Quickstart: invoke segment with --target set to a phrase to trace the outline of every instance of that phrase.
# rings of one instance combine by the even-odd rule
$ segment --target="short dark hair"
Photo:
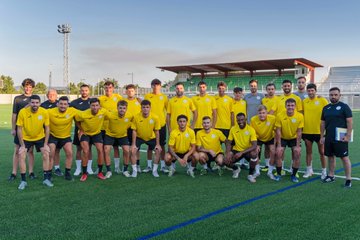
[[[87,84],[83,84],[79,87],[81,88],[85,87],[89,88],[91,87]]]
[[[283,80],[282,84],[286,83],[290,83],[292,85],[293,84],[291,80],[286,79],[284,80]]]
[[[109,80],[108,80],[104,82],[104,86],[107,86],[112,85],[114,88],[114,82]]]
[[[30,98],[30,100],[37,100],[41,101],[41,99],[39,95],[31,95]]]
[[[291,98],[290,98],[285,101],[285,105],[287,105],[289,103],[295,103],[296,106],[296,102],[295,99]]]
[[[69,102],[69,98],[66,96],[61,96],[59,99],[59,101],[65,101]]]
[[[276,85],[272,82],[271,82],[266,85],[266,89],[271,86],[274,86],[275,90],[276,89]]]
[[[184,85],[182,82],[177,82],[175,85],[175,87],[179,85],[185,86]]]
[[[100,100],[97,98],[92,98],[89,100],[90,106],[93,102],[94,103],[98,102],[100,105]]]
[[[329,89],[329,92],[332,91],[336,90],[339,91],[340,94],[340,89],[337,87],[333,87]]]
[[[128,102],[124,100],[120,100],[119,102],[118,100],[117,107],[122,106],[128,106]]]
[[[35,81],[30,78],[27,78],[23,80],[22,85],[24,87],[28,85],[31,85],[34,89],[35,85]]]
[[[233,90],[234,93],[243,92],[243,89],[240,87],[235,87]]]
[[[306,89],[315,89],[315,91],[317,91],[317,87],[316,84],[312,83],[309,83],[306,87]]]
[[[245,116],[243,117],[247,116],[244,114],[246,113],[240,112],[236,115],[236,117]]]
[[[148,100],[142,100],[141,102],[141,106],[143,106],[147,105],[151,106],[151,102]]]
[[[196,85],[198,86],[203,85],[207,86],[206,82],[202,80]]]
[[[249,81],[249,86],[250,84],[255,82],[257,85],[258,83],[259,82],[255,79],[253,79]]]
[[[154,79],[151,81],[151,85],[161,85],[161,81],[158,79]]]
[[[182,114],[177,117],[177,121],[179,121],[179,119],[186,119],[186,121],[188,121],[188,117],[185,115]]]
[[[301,76],[297,78],[297,80],[304,79],[306,82],[306,77],[305,76]]]
[[[212,119],[208,116],[204,116],[202,119],[202,121],[207,120],[207,119],[211,120]]]
[[[217,84],[217,88],[221,86],[227,87],[227,84],[223,81],[219,81]]]
[[[126,90],[131,89],[136,89],[135,85],[133,84],[129,84],[126,86]]]

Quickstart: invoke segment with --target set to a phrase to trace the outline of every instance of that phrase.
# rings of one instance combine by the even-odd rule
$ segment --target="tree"
[[[116,93],[116,91],[119,87],[118,81],[113,78],[104,78],[103,80],[99,82],[95,85],[93,91],[94,89],[93,94],[96,95],[102,95],[104,94],[104,90],[103,88],[104,84],[106,81],[110,81],[114,83],[114,87],[115,91]]]
[[[40,82],[38,82],[35,86],[33,93],[36,94],[46,94],[47,92],[47,87],[44,83]]]
[[[14,87],[14,83],[11,77],[9,76],[0,75],[2,76],[0,78],[3,82],[3,87],[4,88],[0,89],[0,93],[3,94],[8,94],[15,93],[17,92],[15,88]]]

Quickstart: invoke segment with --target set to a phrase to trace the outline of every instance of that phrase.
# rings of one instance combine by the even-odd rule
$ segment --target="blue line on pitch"
[[[234,209],[251,203],[264,198],[272,196],[276,194],[284,192],[291,189],[296,188],[319,179],[321,177],[316,177],[298,183],[278,190],[261,195],[227,207],[214,211],[199,217],[195,218],[189,220],[178,224],[158,231],[138,238],[138,240],[142,240],[149,239],[165,234],[184,227],[201,221],[225,212],[227,212]],[[344,171],[344,169],[342,168],[337,170],[334,172],[337,173]],[[360,161],[359,163],[354,164],[353,163],[352,168],[356,167],[360,165]]]

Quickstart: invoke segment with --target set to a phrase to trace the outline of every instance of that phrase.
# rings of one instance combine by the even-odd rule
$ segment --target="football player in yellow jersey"
[[[234,117],[233,118],[233,122],[236,122],[235,116],[239,113],[242,112],[246,115],[247,104],[245,100],[243,98],[243,89],[240,87],[235,87],[233,90],[234,95],[233,104],[233,113]]]
[[[55,174],[58,176],[63,176],[59,166],[59,162],[56,161],[56,154],[58,157],[62,147],[65,153],[66,158],[65,167],[65,180],[72,180],[71,172],[72,159],[73,155],[72,146],[71,134],[72,122],[74,121],[78,111],[74,108],[69,108],[69,100],[67,96],[63,96],[59,98],[56,108],[49,109],[48,111],[50,123],[50,134],[48,144],[50,148],[50,169],[52,169],[55,159],[55,164],[57,168],[55,166]]]
[[[191,98],[197,110],[198,115],[194,127],[195,134],[204,127],[202,125],[202,120],[204,116],[209,116],[212,120],[213,127],[215,127],[217,116],[217,108],[215,100],[213,97],[208,95],[206,91],[207,87],[206,82],[202,81],[198,82],[199,94]]]
[[[186,125],[188,120],[187,116],[183,115],[177,116],[178,128],[171,131],[170,136],[169,135],[168,152],[165,157],[166,164],[169,168],[169,172],[168,176],[171,177],[175,172],[175,162],[178,161],[181,165],[185,167],[189,164],[187,173],[194,178],[195,176],[193,171],[196,166],[198,156],[195,150],[195,144],[196,142],[194,130],[193,130]]]
[[[167,114],[166,113],[167,108],[168,104],[168,99],[166,95],[162,93],[161,92],[161,81],[158,79],[153,79],[151,82],[152,93],[149,93],[144,96],[144,99],[150,101],[152,106],[151,108],[151,112],[159,117],[161,128],[159,132],[160,136],[160,143],[161,147],[163,150],[161,153],[160,163],[161,165],[161,171],[165,173],[168,173],[168,169],[166,168],[165,161],[165,149],[167,132],[166,119]],[[148,150],[148,156],[152,155],[152,151]]]
[[[123,151],[124,170],[123,173],[125,177],[130,177],[128,170],[128,166],[130,157],[130,153],[129,146],[130,144],[128,136],[128,130],[131,126],[133,115],[127,110],[128,102],[124,100],[122,100],[117,103],[118,112],[110,112],[105,116],[105,120],[110,121],[105,131],[104,145],[105,157],[105,161],[107,169],[106,178],[110,178],[112,174],[111,172],[110,165],[111,165],[110,152],[113,146],[121,146]],[[119,163],[115,164],[115,169],[119,167]],[[136,167],[136,162],[131,164]]]
[[[132,162],[135,162],[137,157],[137,152],[139,151],[142,144],[146,144],[151,151],[155,150],[155,156],[154,163],[152,169],[152,175],[155,177],[159,177],[158,172],[158,164],[160,160],[160,155],[162,150],[160,144],[160,138],[159,134],[160,126],[159,118],[154,114],[150,113],[151,107],[151,103],[147,100],[143,100],[141,103],[141,112],[134,117],[131,127],[132,131],[132,137],[131,154]],[[132,177],[137,177],[137,168],[133,168]]]
[[[266,107],[269,114],[274,115],[276,116],[278,105],[279,97],[275,95],[276,88],[274,83],[268,83],[266,86],[266,90],[267,94],[266,95],[262,100],[262,105],[264,105]]]
[[[249,171],[248,180],[253,183],[256,182],[256,178],[254,175],[255,167],[258,161],[257,157],[257,140],[255,130],[251,126],[247,124],[247,120],[244,113],[238,113],[236,117],[237,125],[233,126],[230,130],[229,136],[226,142],[226,153],[225,164],[233,169],[233,178],[238,178],[241,169],[234,164],[242,158],[244,158],[248,161],[250,166]]]
[[[268,114],[267,108],[263,105],[258,106],[258,115],[252,117],[250,123],[250,124],[254,129],[256,133],[257,137],[257,149],[259,153],[259,161],[261,156],[261,149],[264,144],[269,150],[269,158],[267,158],[265,152],[265,160],[268,172],[267,173],[268,177],[273,180],[275,179],[272,173],[275,167],[275,146],[274,141],[275,131],[274,133],[275,125],[275,116]],[[256,171],[255,175],[260,175],[259,166],[260,165],[256,165]]]
[[[202,123],[203,129],[197,132],[196,137],[196,141],[197,149],[199,157],[199,161],[203,168],[201,172],[201,176],[202,175],[206,174],[208,169],[208,163],[215,161],[216,165],[215,169],[217,169],[220,176],[222,175],[222,168],[224,164],[224,154],[221,145],[222,142],[225,142],[226,138],[224,134],[219,130],[212,128],[212,124],[211,120],[209,116],[204,116],[202,119]]]
[[[192,130],[194,127],[194,125],[197,120],[197,112],[196,108],[191,99],[185,96],[184,95],[184,87],[183,83],[179,82],[175,85],[176,96],[172,97],[169,101],[167,109],[167,117],[166,121],[169,133],[170,133],[172,129],[176,129],[178,127],[176,117],[182,114],[186,116],[190,119],[191,119],[191,111],[193,114],[193,121],[191,125]],[[190,121],[189,119],[188,124],[189,125]]]
[[[51,181],[51,170],[49,164],[49,155],[50,149],[48,145],[49,133],[49,119],[47,111],[43,108],[40,108],[40,97],[37,95],[31,95],[30,98],[30,107],[23,108],[19,113],[16,124],[17,126],[17,134],[19,141],[20,146],[18,151],[19,157],[19,161],[21,177],[21,181],[18,187],[19,190],[23,190],[27,187],[26,176],[26,161],[25,163],[26,153],[35,145],[37,152],[41,151],[42,155],[43,164],[44,178],[43,184],[49,187],[53,187],[53,183]]]
[[[98,98],[100,102],[100,106],[105,109],[111,112],[117,112],[117,102],[123,99],[121,95],[114,93],[113,94],[114,88],[114,83],[111,81],[106,81],[104,84],[105,95],[103,95]],[[119,150],[118,146],[113,146],[114,152],[114,159],[115,165],[120,162],[119,155]],[[105,130],[107,126],[108,122],[109,121],[104,121],[104,124],[102,128],[102,136],[104,139],[105,135]],[[116,169],[117,172],[120,172],[120,169]]]
[[[317,89],[316,85],[310,82],[306,87],[308,97],[303,100],[304,116],[304,126],[302,134],[302,138],[305,142],[306,150],[306,167],[307,165],[306,173],[302,176],[305,178],[311,177],[313,173],[312,164],[312,148],[313,142],[317,142],[318,150],[320,157],[322,169],[322,173],[321,177],[323,180],[327,176],[326,167],[326,162],[324,152],[324,145],[320,141],[320,129],[322,109],[329,103],[325,98],[316,96]]]
[[[101,127],[103,126],[104,119],[108,111],[100,107],[99,99],[95,98],[90,98],[90,109],[84,111],[79,113],[76,117],[76,122],[79,129],[78,135],[82,150],[82,170],[83,172],[80,181],[86,181],[88,176],[87,170],[87,166],[90,154],[90,145],[93,144],[95,145],[97,151],[97,155],[98,171],[97,177],[102,180],[106,179],[102,172],[102,170],[104,159],[103,140],[101,131]]]
[[[287,99],[292,98],[296,101],[296,109],[298,112],[302,112],[303,108],[302,107],[302,102],[300,98],[291,92],[292,90],[292,82],[289,80],[283,80],[282,84],[283,94],[279,96],[279,98],[277,110],[277,114],[278,114],[286,110],[285,103]]]
[[[285,101],[286,107],[286,111],[277,113],[275,126],[276,128],[276,139],[277,145],[276,152],[277,176],[275,176],[275,181],[280,181],[281,179],[282,162],[283,162],[285,148],[287,147],[291,148],[292,154],[292,170],[291,181],[296,183],[300,181],[296,175],[300,165],[301,143],[302,128],[304,127],[303,115],[296,110],[296,102],[294,98],[290,98]]]
[[[223,133],[227,138],[229,135],[230,127],[234,125],[233,114],[233,99],[225,94],[226,88],[227,86],[225,82],[221,81],[217,84],[218,91],[218,95],[215,96],[215,98],[217,106],[217,121],[215,125],[215,128],[223,132]]]

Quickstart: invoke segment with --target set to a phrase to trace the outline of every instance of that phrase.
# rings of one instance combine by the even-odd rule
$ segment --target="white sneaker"
[[[140,173],[142,172],[140,165],[137,165],[137,172]]]
[[[305,174],[304,173],[303,178],[308,178],[312,176],[313,175],[313,171],[312,170],[308,171],[308,169]]]
[[[214,171],[219,170],[220,169],[220,165],[219,167],[217,164],[213,166],[212,169]]]
[[[321,180],[324,180],[326,178],[327,174],[326,170],[325,172],[324,170],[321,175]]]
[[[190,170],[188,170],[189,175],[193,178],[195,178],[195,174],[194,174],[193,170],[188,169]]]
[[[169,173],[170,172],[166,167],[162,167],[160,171],[164,173]]]
[[[152,175],[156,178],[160,177],[159,176],[158,171],[156,170],[154,171],[152,171]]]
[[[256,182],[256,178],[252,175],[248,175],[248,177],[247,178],[249,182],[254,183]]]
[[[142,171],[143,173],[147,173],[153,170],[152,169],[152,168],[148,166],[149,167],[147,167],[143,170]]]
[[[115,168],[114,172],[115,170],[115,173],[119,174],[123,172],[121,170],[118,166],[117,168]]]
[[[112,172],[111,171],[107,171],[105,176],[107,179],[111,178],[112,174]]]
[[[267,173],[267,175],[271,180],[275,180],[275,175],[274,177],[273,173]]]
[[[43,181],[43,185],[46,185],[48,187],[53,187],[54,186],[52,182],[48,179],[46,179]]]
[[[100,169],[96,169],[96,171],[94,172],[91,167],[88,166],[87,168],[87,172],[89,175],[98,174],[98,170]]]
[[[171,177],[174,175],[175,171],[175,169],[173,168],[171,168],[168,173],[168,176]]]
[[[253,175],[254,178],[258,177],[259,175],[260,177],[260,172],[255,172]]]
[[[81,172],[81,169],[76,169],[74,173],[74,176],[79,176]]]
[[[25,181],[21,181],[18,187],[19,190],[24,190],[27,186],[27,182]]]
[[[233,173],[232,178],[236,179],[237,178],[239,177],[239,174],[241,170],[240,168],[237,168],[237,170],[233,170]]]
[[[136,178],[137,176],[137,171],[133,171],[131,175],[131,177]]]
[[[125,177],[131,177],[130,173],[128,171],[124,171],[123,174]]]

